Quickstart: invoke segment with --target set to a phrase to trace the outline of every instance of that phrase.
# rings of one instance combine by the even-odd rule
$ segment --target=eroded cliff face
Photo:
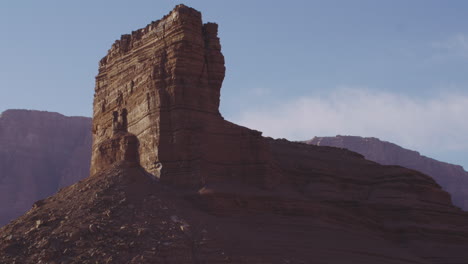
[[[91,147],[91,119],[83,117],[66,117],[57,113],[23,110],[7,110],[1,114],[0,119],[0,226],[27,211],[35,201],[53,194],[60,188],[70,185],[88,176]]]
[[[103,167],[99,147],[101,143],[111,137],[114,124],[122,121],[122,111],[126,112],[129,133],[136,135],[139,141],[139,159],[143,168],[164,182],[194,187],[202,186],[209,182],[239,180],[265,186],[271,185],[278,174],[269,162],[269,152],[260,132],[247,129],[225,121],[219,113],[220,88],[225,74],[224,60],[217,32],[218,25],[211,23],[203,24],[200,12],[179,4],[168,16],[117,40],[106,56],[100,62],[95,91],[93,122],[93,149],[91,175],[99,172]]]
[[[214,23],[202,25],[200,13],[180,4],[166,17],[119,40],[101,62],[96,87],[93,128],[92,176],[34,205],[30,211],[0,230],[0,262],[13,263],[67,262],[72,263],[324,263],[398,264],[409,263],[433,264],[464,263],[468,258],[468,214],[453,206],[448,195],[432,178],[419,172],[397,166],[386,166],[367,160],[361,155],[345,149],[322,147],[262,137],[260,133],[225,121],[218,112],[219,90],[224,73],[223,61]]]
[[[445,190],[451,194],[453,203],[465,210],[468,210],[468,173],[461,166],[438,161],[421,155],[417,152],[403,148],[395,144],[374,138],[366,138],[355,136],[337,136],[335,137],[316,137],[306,142],[310,144],[321,146],[329,146],[343,148],[362,154],[365,158],[379,163],[385,165],[397,165],[420,171],[432,177]]]

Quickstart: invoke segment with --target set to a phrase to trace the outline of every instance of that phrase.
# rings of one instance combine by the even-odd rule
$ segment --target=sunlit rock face
[[[316,137],[306,142],[310,144],[322,146],[330,146],[348,149],[359,153],[365,156],[365,158],[379,163],[385,165],[399,165],[408,168],[420,171],[432,177],[445,190],[451,194],[453,203],[466,211],[468,208],[468,173],[461,166],[438,161],[431,158],[426,157],[415,151],[409,150],[392,143],[380,140],[376,138],[367,138],[356,136],[337,136],[335,137]]]
[[[176,187],[187,187],[192,192],[187,197],[195,208],[213,215],[228,216],[224,220],[214,217],[222,230],[235,240],[218,237],[219,246],[234,252],[231,256],[249,263],[274,263],[273,259],[290,259],[284,254],[277,255],[277,244],[289,250],[297,249],[296,256],[306,263],[316,258],[331,261],[348,260],[354,263],[378,263],[378,259],[391,263],[409,262],[434,263],[435,259],[450,259],[456,251],[456,261],[467,256],[468,238],[460,239],[460,234],[468,234],[462,223],[468,221],[468,216],[450,203],[450,196],[428,176],[416,171],[394,166],[384,166],[364,159],[362,155],[343,149],[316,146],[262,137],[260,132],[236,125],[224,120],[218,111],[220,91],[225,72],[224,61],[217,33],[217,25],[212,23],[203,24],[200,12],[180,4],[162,19],[122,37],[112,47],[100,63],[95,90],[93,125],[93,143],[91,173],[93,179],[127,157],[125,150],[132,149],[145,172],[160,179],[159,183],[168,183]],[[252,236],[249,230],[255,229],[259,220],[264,231]],[[303,248],[298,245],[316,245],[315,250]],[[362,256],[352,255],[350,248],[355,252],[363,252]],[[229,225],[232,219],[244,224]],[[366,252],[380,256],[371,258]],[[274,240],[271,236],[272,232],[278,234]],[[323,253],[331,249],[336,253]],[[249,242],[258,239],[254,246]],[[212,231],[216,237],[220,231]]]
[[[224,59],[217,34],[218,26],[213,23],[203,24],[200,12],[180,4],[165,17],[127,35],[123,35],[120,40],[116,41],[105,57],[100,62],[95,91],[93,123],[93,149],[91,174],[95,174],[103,167],[99,147],[102,142],[112,137],[113,129],[113,122],[118,122],[122,111],[126,111],[128,132],[137,136],[139,143],[139,160],[144,169],[164,182],[187,186],[198,187],[207,183],[233,179],[265,186],[273,184],[279,176],[275,166],[270,162],[266,143],[259,132],[235,125],[224,120],[219,112],[220,90],[225,73]],[[118,120],[113,117],[115,112]]]
[[[224,76],[224,64],[215,24],[202,24],[200,12],[179,4],[167,17],[118,40],[100,64],[95,93],[91,176],[34,205],[32,209],[0,230],[0,263],[193,263],[331,263],[390,264],[419,263],[423,264],[465,263],[468,258],[468,214],[453,206],[448,195],[432,178],[417,171],[397,166],[386,166],[365,159],[362,155],[345,149],[317,146],[262,137],[260,132],[235,125],[224,120],[218,112],[220,86]]]
[[[67,117],[57,113],[25,110],[7,110],[0,115],[0,226],[27,211],[35,201],[53,194],[60,188],[70,185],[88,176],[91,150],[91,119],[83,117]]]

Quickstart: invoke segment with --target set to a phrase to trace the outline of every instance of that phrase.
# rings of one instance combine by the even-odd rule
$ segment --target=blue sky
[[[393,0],[257,1],[168,1],[162,0],[106,1],[23,0],[19,1],[1,1],[0,6],[0,31],[3,35],[0,44],[0,110],[20,108],[55,111],[68,115],[91,116],[94,83],[98,62],[120,35],[142,27],[166,14],[179,2],[201,10],[205,22],[217,22],[227,69],[221,97],[221,112],[226,119],[263,131],[265,135],[296,140],[317,136],[348,135],[375,136],[421,152],[428,156],[468,167],[468,72],[468,1]]]

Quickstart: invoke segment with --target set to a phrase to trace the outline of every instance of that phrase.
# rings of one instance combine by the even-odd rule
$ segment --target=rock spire
[[[227,179],[254,182],[260,186],[271,186],[278,176],[274,166],[268,162],[268,147],[260,132],[244,128],[225,121],[219,113],[220,91],[225,72],[224,60],[219,39],[217,35],[218,25],[210,22],[203,25],[201,15],[198,11],[183,5],[179,5],[163,18],[129,34],[123,36],[113,44],[107,55],[100,61],[99,70],[96,80],[93,121],[93,149],[91,173],[95,174],[109,163],[99,150],[103,142],[111,138],[114,132],[123,128],[136,136],[139,142],[139,160],[145,170],[163,181],[179,185],[198,187],[210,182],[215,182]]]

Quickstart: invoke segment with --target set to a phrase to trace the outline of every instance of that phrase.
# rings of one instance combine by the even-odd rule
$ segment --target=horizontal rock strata
[[[91,174],[98,173],[102,162],[98,147],[113,134],[114,122],[120,122],[124,111],[129,132],[137,136],[139,143],[139,159],[143,167],[150,173],[167,183],[195,187],[203,186],[206,182],[233,180],[254,183],[260,186],[267,186],[278,177],[276,170],[268,162],[269,158],[268,148],[260,133],[228,122],[223,119],[218,110],[221,85],[225,74],[224,60],[217,32],[218,26],[213,23],[202,24],[201,14],[196,10],[179,5],[167,16],[127,35],[116,41],[106,56],[100,62],[95,91],[93,123],[93,149]]]
[[[395,144],[374,138],[366,138],[355,136],[337,136],[335,137],[315,137],[305,143],[322,146],[328,146],[344,148],[357,152],[365,156],[365,158],[379,163],[385,165],[397,165],[420,171],[432,177],[445,190],[451,194],[453,203],[463,209],[468,211],[468,173],[461,166],[438,161],[421,155],[417,152],[403,148]]]
[[[0,262],[35,263],[45,262],[90,263],[322,263],[400,264],[407,263],[432,264],[464,263],[468,258],[468,214],[453,206],[448,195],[432,178],[416,171],[397,166],[385,166],[365,159],[362,155],[343,149],[316,146],[262,137],[260,132],[235,125],[224,120],[218,111],[220,87],[224,76],[224,62],[214,24],[202,24],[200,12],[180,4],[166,17],[128,35],[116,42],[101,63],[96,82],[93,127],[92,176],[38,203],[26,214],[0,230]]]

